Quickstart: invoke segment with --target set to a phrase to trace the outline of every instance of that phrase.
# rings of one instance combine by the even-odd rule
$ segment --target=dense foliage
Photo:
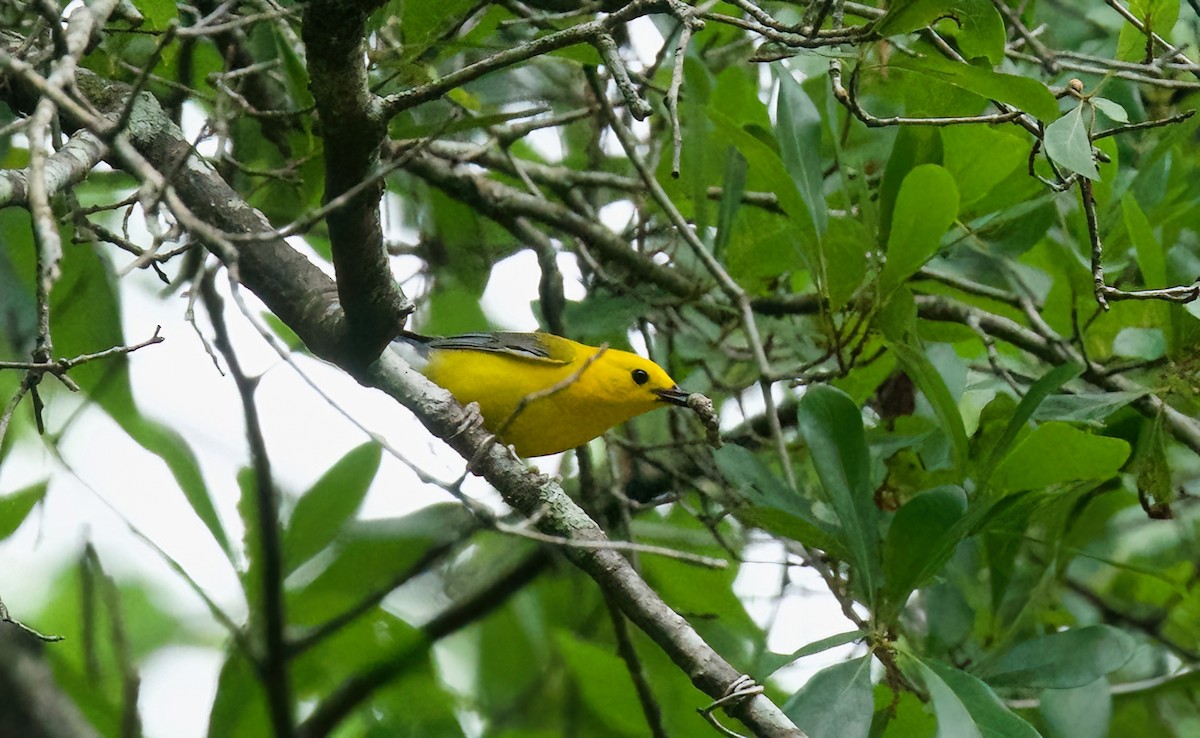
[[[246,621],[209,605],[227,640],[208,735],[716,736],[698,714],[745,672],[767,689],[727,703],[741,734],[829,736],[1009,736],[1192,735],[1200,718],[1200,602],[1194,482],[1200,445],[1194,362],[1200,339],[1200,155],[1193,107],[1200,84],[1195,0],[937,0],[753,2],[488,0],[97,2],[72,5],[0,1],[0,415],[0,463],[35,449],[46,458],[45,481],[0,497],[0,537],[14,533],[68,468],[56,454],[82,412],[99,412],[169,467],[180,493],[239,574]],[[456,410],[374,360],[401,324],[435,335],[492,328],[479,300],[497,263],[530,250],[540,274],[534,309],[543,328],[587,343],[645,347],[687,389],[709,394],[723,410],[724,446],[711,449],[699,421],[683,413],[646,415],[562,461],[561,481],[537,477],[455,425]],[[398,398],[500,490],[507,505],[486,507],[457,484],[441,483],[455,498],[404,517],[360,521],[357,512],[385,453],[407,458],[424,437],[356,447],[308,489],[280,497],[255,407],[255,379],[241,370],[222,306],[245,293],[261,300],[263,323],[301,366],[313,355]],[[20,608],[25,625],[68,638],[41,649],[54,679],[27,684],[105,735],[138,735],[138,665],[158,648],[195,641],[194,630],[135,580],[113,581],[90,546],[39,613]],[[223,519],[213,498],[231,484],[204,472],[184,425],[140,405],[128,369],[153,348],[121,333],[120,304],[129,273],[159,275],[163,313],[196,309],[198,336],[239,389],[250,439],[236,523]],[[799,572],[816,572],[845,615],[844,632],[784,655],[767,648],[768,631],[806,634],[806,622],[756,618],[732,587],[745,557],[778,557],[777,604],[796,596]],[[846,643],[851,655],[788,691],[772,672]],[[442,606],[420,622],[396,604],[434,591]],[[68,402],[65,384],[86,396],[79,411],[45,417],[44,407]],[[612,538],[670,549],[667,555],[604,543],[592,521]],[[89,735],[77,720],[38,735]]]

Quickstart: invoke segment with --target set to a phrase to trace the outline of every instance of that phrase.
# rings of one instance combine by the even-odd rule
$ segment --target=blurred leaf
[[[826,261],[826,271],[825,288],[827,292],[831,311],[842,310],[862,285],[866,274],[866,253],[872,242],[870,232],[859,219],[837,218],[831,220],[823,241],[823,248]]]
[[[1018,644],[983,666],[979,675],[992,685],[1060,689],[1069,689],[1087,685],[1123,666],[1132,657],[1137,646],[1135,640],[1128,634],[1112,626],[1104,625],[1093,625],[1052,634]]]
[[[1165,38],[1170,38],[1171,32],[1179,17],[1180,3],[1175,0],[1129,0],[1129,9],[1149,30]],[[1116,55],[1119,60],[1137,62],[1150,62],[1159,50],[1152,45],[1145,34],[1130,23],[1122,23],[1119,35]]]
[[[608,342],[611,348],[628,348],[628,331],[648,309],[646,303],[632,296],[620,296],[602,292],[590,292],[581,302],[567,301],[563,313],[563,318],[571,336],[576,339],[592,345]]]
[[[164,0],[136,0],[133,4],[144,17],[147,23],[142,30],[151,31],[164,31],[169,22],[178,16],[178,7],[177,3]]]
[[[867,655],[822,669],[812,676],[802,689],[791,697],[783,706],[783,711],[810,738],[866,738],[870,732],[873,701],[870,668],[873,656]]]
[[[813,462],[825,493],[838,517],[857,583],[869,607],[874,605],[881,582],[879,513],[875,505],[870,476],[871,462],[864,435],[860,410],[846,394],[826,385],[817,385],[809,388],[800,401],[798,420],[801,434],[811,453]]]
[[[237,481],[239,492],[237,507],[243,527],[243,554],[244,566],[240,572],[243,591],[249,608],[250,616],[258,627],[257,618],[262,617],[263,589],[263,562],[264,556],[262,534],[260,523],[257,480],[253,468],[243,467],[237,474]],[[278,521],[272,521],[273,525],[279,525]]]
[[[915,167],[905,178],[898,194],[887,243],[887,259],[879,279],[879,291],[881,295],[888,295],[915,273],[936,253],[941,237],[953,222],[958,212],[959,198],[953,179],[945,169],[932,163]]]
[[[299,624],[316,624],[341,613],[361,600],[364,594],[386,587],[434,549],[451,545],[466,538],[478,525],[470,514],[459,504],[443,503],[427,507],[402,517],[355,522],[341,529],[329,560],[315,577],[288,597],[290,617]]]
[[[594,715],[600,716],[612,730],[614,735],[647,736],[648,728],[625,663],[610,648],[602,648],[560,631],[556,635],[555,642],[573,678],[573,683]]]
[[[127,369],[132,355],[120,355],[100,361],[89,362],[71,370],[70,375],[133,440],[166,464],[192,508],[232,561],[232,548],[218,516],[195,454],[179,432],[166,424],[145,416],[135,403]],[[92,246],[81,245],[64,250],[61,279],[56,283],[51,296],[52,331],[56,356],[68,357],[95,352],[126,344],[121,325],[121,308],[112,266]],[[35,270],[33,248],[9,253],[15,272],[31,283]],[[147,328],[146,335],[139,338],[148,338],[153,329]],[[143,350],[154,351],[153,345]]]
[[[1090,122],[1084,118],[1086,103],[1082,102],[1073,109],[1047,126],[1044,133],[1045,153],[1056,163],[1067,169],[1091,180],[1100,179],[1092,153],[1092,146],[1089,138]]]
[[[329,545],[340,529],[358,510],[377,472],[382,451],[378,443],[369,441],[352,450],[336,463],[301,497],[292,514],[284,535],[283,543],[286,563],[284,570],[286,575]]]
[[[1129,444],[1123,440],[1090,434],[1059,422],[1048,422],[1039,426],[1014,447],[996,466],[992,479],[994,487],[1003,491],[1038,489],[1065,482],[1089,479],[1105,479],[1116,474],[1130,454]]]
[[[236,650],[231,650],[221,670],[209,719],[208,738],[257,738],[272,734],[271,724],[267,709],[265,695],[254,666]]]
[[[1113,352],[1116,356],[1147,361],[1154,361],[1166,355],[1166,340],[1161,328],[1148,328],[1128,327],[1120,330],[1113,342]]]
[[[18,529],[32,510],[44,497],[49,483],[45,480],[0,497],[0,541],[6,539]]]
[[[1138,442],[1137,454],[1135,458],[1136,482],[1139,501],[1148,515],[1156,519],[1165,519],[1173,516],[1171,505],[1177,497],[1172,481],[1172,476],[1163,429],[1163,416],[1159,415],[1154,418],[1145,421]]]
[[[742,127],[732,117],[722,110],[709,105],[708,114],[714,126],[714,134],[738,150],[748,163],[747,188],[760,189],[775,193],[781,208],[788,214],[794,253],[802,256],[811,271],[818,268],[819,260],[815,251],[815,229],[805,201],[777,151]]]
[[[1111,735],[1110,722],[1112,715],[1112,695],[1108,679],[1100,678],[1088,684],[1071,689],[1045,689],[1040,694],[1039,711],[1048,728],[1046,732],[1047,738],[1088,738],[1092,736]]]
[[[726,150],[726,166],[719,207],[716,240],[713,247],[713,254],[719,257],[728,242],[738,213],[742,206],[742,198],[745,190],[746,170],[747,165],[744,157],[731,147]]]
[[[943,166],[952,175],[961,200],[960,207],[965,210],[967,206],[987,196],[1027,160],[1027,152],[1019,138],[1003,129],[971,125],[958,125],[940,128],[944,155]]]

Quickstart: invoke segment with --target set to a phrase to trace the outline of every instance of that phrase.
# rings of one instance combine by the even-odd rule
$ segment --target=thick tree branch
[[[369,91],[366,66],[366,21],[369,13],[383,3],[373,0],[343,2],[336,0],[315,0],[305,5],[303,31],[312,88],[319,115],[325,150],[326,202],[369,180],[379,164],[379,148],[386,130],[379,100]],[[400,291],[391,274],[381,229],[379,206],[384,184],[380,179],[328,215],[327,219],[341,305],[346,315],[353,358],[362,366],[374,359],[397,334],[413,308]]]

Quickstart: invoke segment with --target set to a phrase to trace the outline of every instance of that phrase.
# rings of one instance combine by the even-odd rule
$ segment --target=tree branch
[[[312,90],[320,118],[324,147],[326,201],[332,200],[368,180],[378,166],[380,145],[387,130],[378,99],[368,89],[366,62],[366,21],[369,13],[383,3],[376,0],[345,2],[338,0],[314,0],[304,6],[302,37],[305,43]],[[349,330],[348,347],[359,366],[371,362],[397,334],[414,307],[406,300],[392,276],[383,239],[378,207],[385,182],[377,180],[327,216],[339,297]]]

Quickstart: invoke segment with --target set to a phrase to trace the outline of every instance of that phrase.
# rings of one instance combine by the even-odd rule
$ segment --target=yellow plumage
[[[687,396],[658,364],[632,353],[609,348],[597,356],[600,349],[547,333],[484,333],[434,339],[405,333],[396,342],[397,349],[429,379],[448,390],[462,404],[477,402],[486,427],[523,457],[547,455],[583,445],[615,425],[666,404],[684,405]],[[516,413],[523,398],[529,398],[525,407]],[[550,389],[562,384],[556,391],[546,394]]]

